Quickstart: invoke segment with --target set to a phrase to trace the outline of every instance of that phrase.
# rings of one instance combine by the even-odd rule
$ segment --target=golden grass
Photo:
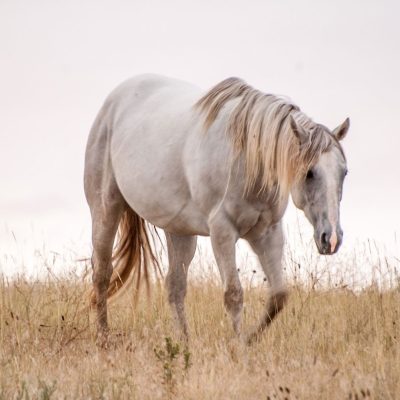
[[[231,326],[222,304],[222,290],[214,278],[191,281],[188,293],[187,307],[191,336],[189,349],[177,343],[162,285],[155,285],[150,301],[143,295],[135,313],[128,294],[110,306],[111,335],[113,344],[109,350],[98,349],[95,344],[94,318],[81,310],[87,301],[85,284],[76,279],[58,279],[54,277],[40,282],[32,282],[19,278],[9,282],[4,277],[0,285],[0,399],[213,399],[400,399],[400,320],[400,285],[381,290],[374,284],[357,292],[341,288],[311,289],[299,284],[292,286],[287,306],[261,340],[249,347],[234,338]],[[244,331],[251,330],[265,304],[266,283],[245,290]]]

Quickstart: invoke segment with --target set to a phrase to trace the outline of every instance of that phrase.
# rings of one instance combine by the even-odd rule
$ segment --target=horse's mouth
[[[340,247],[341,242],[336,243],[334,247],[332,247],[330,243],[323,243],[319,240],[315,240],[316,246],[318,250],[318,252],[322,255],[332,255],[336,253]]]

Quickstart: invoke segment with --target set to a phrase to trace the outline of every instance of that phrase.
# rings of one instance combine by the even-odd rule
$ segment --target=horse
[[[243,293],[235,261],[235,244],[239,238],[245,239],[258,258],[270,286],[269,299],[257,326],[248,336],[249,342],[258,337],[284,307],[288,294],[282,272],[283,239],[282,220],[290,194],[296,207],[302,210],[314,229],[314,238],[319,254],[333,255],[341,245],[343,233],[338,219],[343,183],[347,171],[345,154],[340,142],[349,130],[349,118],[332,131],[311,119],[288,99],[257,90],[239,78],[227,78],[206,92],[189,83],[153,74],[143,74],[123,82],[107,97],[97,116],[89,134],[85,157],[84,188],[92,219],[92,246],[93,287],[92,304],[97,312],[97,337],[107,341],[107,300],[135,279],[138,290],[143,277],[148,285],[150,264],[158,265],[149,229],[155,227],[165,231],[169,267],[165,280],[170,307],[180,334],[188,339],[188,326],[185,314],[184,301],[187,289],[188,268],[195,254],[197,236],[209,236],[223,286],[225,308],[232,321],[234,333],[240,336]]]

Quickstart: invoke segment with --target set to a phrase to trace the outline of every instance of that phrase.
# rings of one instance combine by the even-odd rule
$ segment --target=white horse
[[[235,244],[239,238],[246,239],[257,256],[271,286],[270,299],[258,326],[248,339],[258,336],[282,308],[287,297],[281,266],[283,237],[281,221],[291,193],[295,205],[302,210],[313,226],[316,245],[321,254],[333,254],[341,244],[342,234],[339,222],[339,206],[346,169],[346,160],[339,141],[346,135],[349,127],[348,119],[333,131],[313,121],[287,100],[258,91],[237,78],[226,79],[207,92],[187,83],[155,75],[140,75],[124,82],[109,95],[95,120],[87,144],[85,166],[85,192],[92,216],[93,270],[94,294],[92,300],[97,309],[98,337],[107,338],[107,299],[135,277],[139,287],[141,274],[148,280],[149,262],[157,262],[150,245],[147,228],[149,223],[165,231],[170,269],[166,278],[169,302],[182,333],[187,337],[188,331],[184,308],[188,269],[195,252],[197,235],[210,236],[213,250],[224,287],[224,303],[232,319],[234,331],[240,334],[243,293],[235,261]],[[113,253],[114,241],[119,226],[120,232]]]

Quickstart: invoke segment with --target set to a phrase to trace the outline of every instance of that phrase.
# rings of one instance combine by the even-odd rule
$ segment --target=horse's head
[[[319,252],[326,255],[335,253],[338,249],[342,241],[343,233],[340,225],[339,212],[343,183],[347,171],[346,160],[343,152],[338,142],[344,138],[349,128],[349,119],[346,119],[343,123],[331,132],[326,128],[319,125],[317,128],[323,130],[323,134],[327,134],[332,135],[332,146],[329,146],[328,150],[322,153],[316,161],[293,186],[291,192],[292,198],[296,207],[304,211],[305,215],[314,228],[314,238]],[[310,135],[301,125],[291,118],[291,127],[294,133],[297,137],[302,145],[309,141]]]

